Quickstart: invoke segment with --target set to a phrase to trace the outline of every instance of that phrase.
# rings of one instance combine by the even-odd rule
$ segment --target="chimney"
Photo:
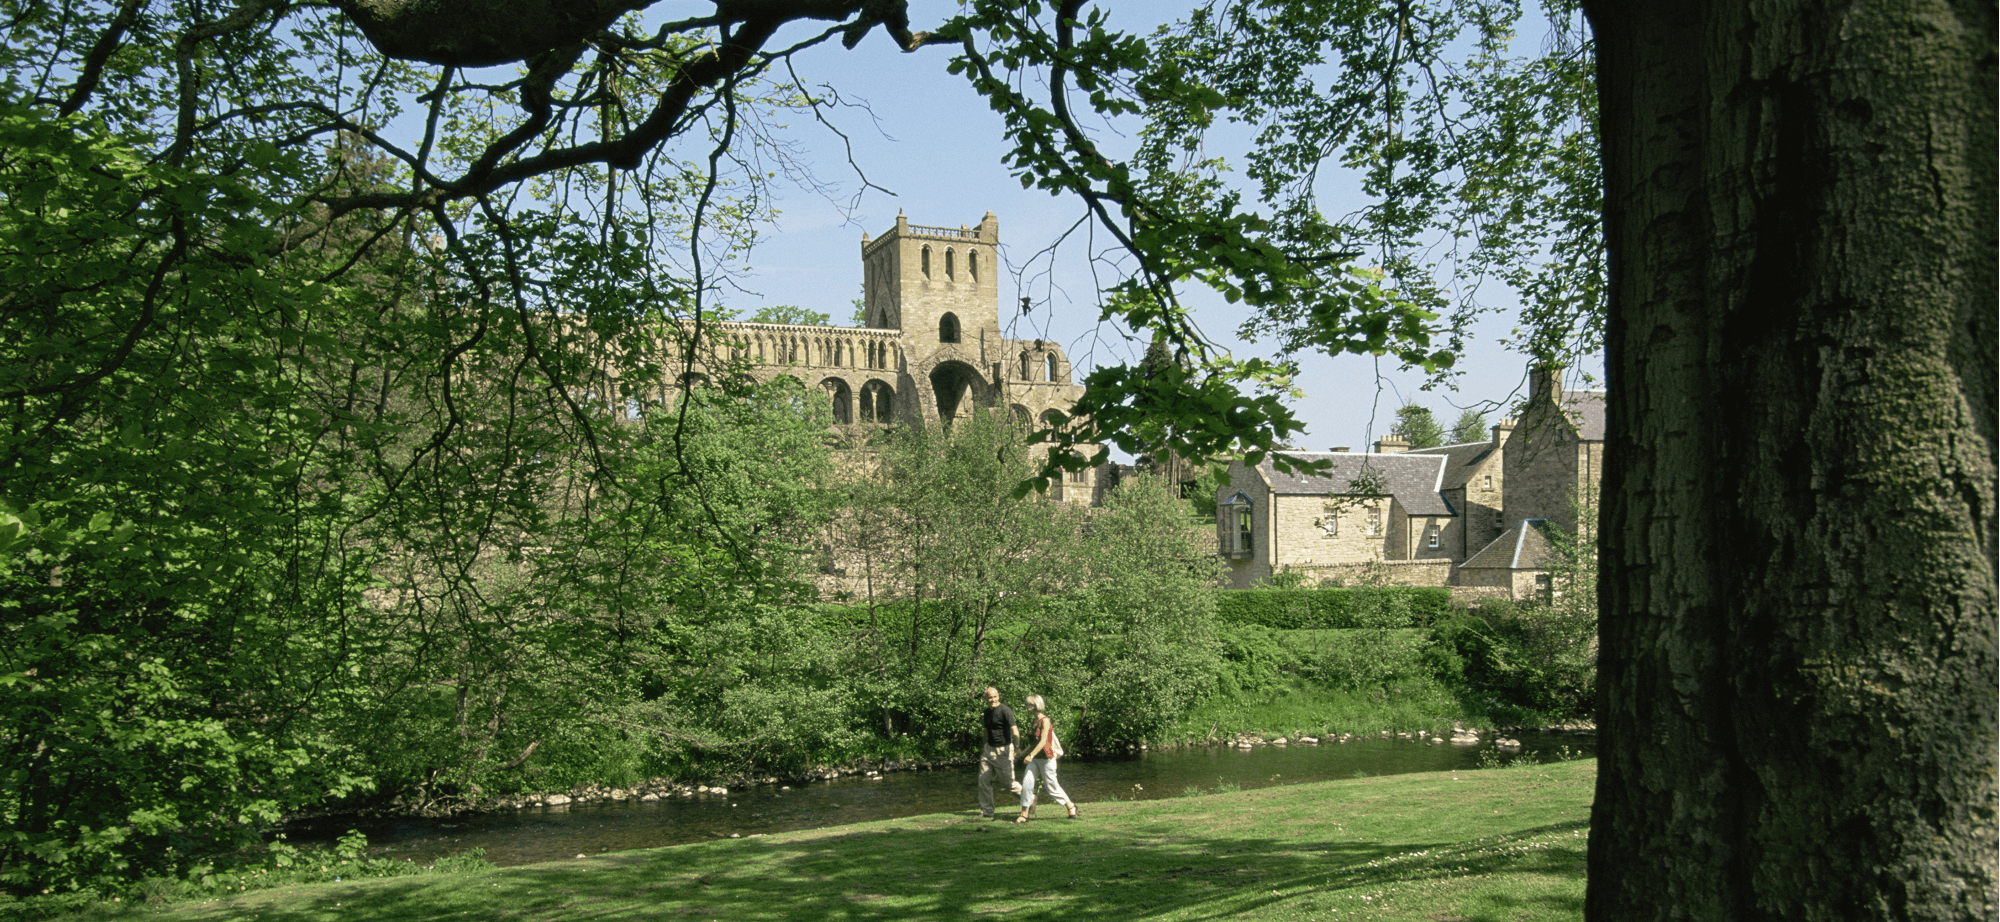
[[[1409,443],[1399,436],[1391,435],[1379,440],[1375,443],[1375,452],[1383,454],[1392,453],[1402,453],[1409,450]]]
[[[1529,399],[1530,403],[1555,402],[1560,394],[1562,366],[1554,363],[1547,363],[1530,368],[1530,390]]]
[[[1509,435],[1516,425],[1516,421],[1511,418],[1504,418],[1491,427],[1493,449],[1498,450],[1503,447]]]

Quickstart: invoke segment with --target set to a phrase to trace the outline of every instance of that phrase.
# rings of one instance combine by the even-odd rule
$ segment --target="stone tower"
[[[952,228],[912,225],[900,213],[894,229],[876,240],[863,236],[865,327],[902,330],[905,348],[928,352],[924,347],[944,343],[978,343],[982,333],[998,335],[998,218],[989,210],[977,226]]]

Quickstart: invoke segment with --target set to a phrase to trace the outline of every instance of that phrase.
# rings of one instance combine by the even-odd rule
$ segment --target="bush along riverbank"
[[[1498,747],[1517,730],[1594,731],[1594,725],[1577,711],[1588,680],[1554,670],[1532,671],[1516,665],[1549,659],[1533,655],[1533,610],[1491,603],[1483,610],[1451,609],[1439,590],[1295,589],[1220,594],[1216,671],[1210,688],[1194,702],[1184,702],[1174,720],[1143,740],[1092,747],[1090,737],[1074,735],[1067,713],[1056,714],[1071,751],[1079,755],[1148,749],[1385,737]],[[396,797],[328,814],[445,816],[460,812],[683,798],[758,785],[791,785],[835,778],[971,765],[976,747],[972,732],[979,708],[968,702],[956,732],[932,736],[903,735],[892,741],[850,732],[811,757],[676,763],[670,772],[636,777],[628,762],[578,765],[562,776],[587,779],[551,786],[525,774],[511,791],[409,789]]]
[[[1577,761],[1490,770],[1376,777],[1242,791],[1193,792],[1179,799],[1087,804],[1082,820],[1039,819],[1024,825],[986,822],[967,811],[638,851],[502,869],[467,865],[449,874],[301,883],[189,899],[131,900],[77,907],[81,919],[143,918],[165,922],[254,918],[403,920],[502,917],[518,920],[684,916],[725,921],[829,917],[830,907],[864,907],[870,919],[907,920],[993,915],[1162,922],[1215,918],[1263,920],[1453,918],[1581,919],[1588,816],[1597,763]]]

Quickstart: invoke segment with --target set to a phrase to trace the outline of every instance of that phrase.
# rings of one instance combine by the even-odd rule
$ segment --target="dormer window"
[[[1239,491],[1218,506],[1220,514],[1219,521],[1224,525],[1224,554],[1233,557],[1248,557],[1253,549],[1253,506],[1246,493]]]

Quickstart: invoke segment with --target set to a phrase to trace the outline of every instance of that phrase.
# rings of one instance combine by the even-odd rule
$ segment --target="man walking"
[[[1013,749],[1018,737],[1018,729],[1013,712],[1002,701],[997,689],[989,687],[984,690],[986,705],[983,718],[984,733],[978,779],[979,805],[983,819],[993,819],[995,807],[993,784],[995,774],[1001,774],[1008,778],[1010,791],[1017,796],[1020,790],[1019,782],[1013,775]]]

